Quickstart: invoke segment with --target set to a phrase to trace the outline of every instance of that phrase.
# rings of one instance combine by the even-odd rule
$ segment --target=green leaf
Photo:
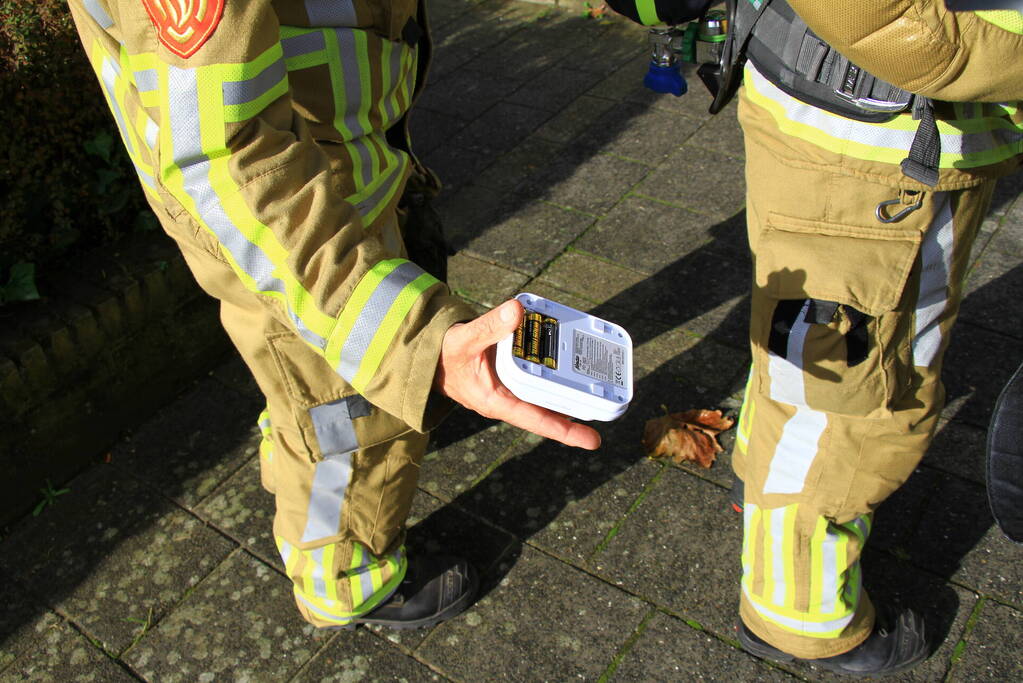
[[[109,163],[113,144],[112,136],[105,130],[96,134],[92,139],[88,140],[84,143],[84,148],[87,153],[100,158]]]
[[[35,282],[35,263],[17,263],[11,267],[8,282],[2,289],[0,300],[6,302],[36,300],[40,298]]]

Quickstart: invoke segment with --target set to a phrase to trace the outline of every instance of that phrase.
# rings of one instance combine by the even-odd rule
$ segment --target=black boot
[[[466,560],[457,557],[423,555],[410,560],[405,578],[394,593],[382,605],[339,628],[352,629],[359,624],[373,624],[395,629],[412,629],[429,627],[461,613],[471,604],[478,588],[478,578],[474,569]]]
[[[739,641],[746,651],[758,657],[780,662],[802,661],[838,674],[866,678],[877,677],[904,671],[923,661],[930,653],[925,635],[923,619],[908,608],[893,615],[879,608],[874,628],[868,639],[850,651],[832,657],[813,659],[799,659],[770,645],[751,632],[740,619],[737,629]]]
[[[732,476],[732,486],[729,497],[730,503],[734,511],[742,513],[744,509],[744,483],[733,471]]]

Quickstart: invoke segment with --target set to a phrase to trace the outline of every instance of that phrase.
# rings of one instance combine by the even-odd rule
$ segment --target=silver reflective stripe
[[[324,553],[324,549],[322,547],[309,552],[310,559],[313,563],[311,574],[313,581],[313,591],[316,596],[324,599],[328,598],[325,580]]]
[[[145,133],[145,138],[148,145],[154,152],[156,151],[159,138],[159,126],[152,120],[147,117]]]
[[[116,96],[116,83],[121,74],[120,65],[109,57],[104,57],[101,69],[101,80],[109,98],[115,119],[130,156],[135,156],[135,148],[119,103]]]
[[[352,421],[353,418],[367,414],[353,415],[351,409],[353,403],[360,405],[365,402],[360,395],[341,399],[309,409],[309,414],[313,424],[320,450],[324,454],[331,454],[346,453],[357,450],[359,446]]]
[[[307,511],[307,522],[300,542],[305,543],[336,535],[339,533],[341,512],[345,493],[351,477],[351,452],[326,457],[316,464]]]
[[[136,88],[140,93],[156,91],[159,86],[159,78],[156,69],[151,68],[133,72],[133,77]]]
[[[772,599],[776,605],[785,605],[787,590],[785,571],[785,563],[784,542],[787,531],[785,527],[785,516],[786,508],[779,508],[771,510],[765,510],[770,516],[772,569],[773,592]]]
[[[794,494],[803,491],[806,476],[816,455],[820,438],[827,424],[827,417],[825,413],[803,407],[797,407],[795,415],[786,422],[771,462],[768,476],[765,482],[764,494]]]
[[[358,24],[357,15],[352,0],[305,0],[305,6],[311,26],[322,27],[353,27]]]
[[[240,105],[255,100],[273,88],[286,78],[287,72],[285,66],[284,59],[280,58],[269,65],[258,74],[252,78],[240,81],[224,81],[223,86],[224,105]]]
[[[317,607],[299,593],[296,586],[295,597],[313,613],[327,621],[335,623],[342,624],[350,622],[352,617],[344,616],[339,616],[325,612]]]
[[[288,37],[281,40],[284,57],[287,59],[324,50],[326,46],[324,37],[321,32],[316,31]]]
[[[747,63],[748,72],[752,77],[752,85],[757,93],[774,102],[782,108],[785,118],[808,126],[838,140],[847,140],[865,145],[909,152],[917,129],[903,130],[882,125],[857,121],[836,115],[800,101],[790,96],[769,82],[751,63]],[[939,133],[943,163],[942,167],[952,166],[947,156],[968,156],[992,151],[1000,147],[1006,147],[1005,154],[998,154],[998,159],[1007,158],[1018,152],[1016,148],[1023,140],[1023,131],[1018,129],[995,128],[971,133]]]
[[[844,539],[840,534],[836,533],[829,522],[820,548],[822,569],[821,604],[820,613],[829,614],[835,611],[838,594],[838,573],[836,545]]]
[[[355,575],[359,577],[359,582],[362,593],[363,601],[367,601],[375,594],[375,589],[373,584],[370,563],[375,563],[375,559],[368,551],[364,549],[363,554],[363,563],[360,567],[352,569],[349,573],[350,576]]]
[[[950,199],[947,193],[935,193],[935,201],[940,203],[940,208],[936,213],[934,221],[925,233],[921,247],[921,257],[922,267],[915,313],[915,334],[912,346],[915,367],[929,367],[937,355],[942,342],[941,327],[942,316],[947,306],[954,241],[954,233]]]
[[[170,121],[174,161],[182,172],[185,192],[192,198],[202,219],[242,270],[254,280],[257,290],[264,292],[273,291],[286,294],[285,284],[273,274],[276,266],[258,246],[249,241],[228,216],[210,181],[210,160],[201,148],[201,134],[197,87],[195,71],[168,66],[168,98],[170,106]],[[288,312],[302,338],[321,350],[326,344],[325,340],[307,328],[298,316],[289,307]]]
[[[806,299],[792,326],[787,339],[786,355],[784,358],[769,352],[770,399],[795,406],[805,406],[806,402],[803,375],[803,352],[806,334],[811,326],[804,321],[811,302]]]
[[[113,21],[101,5],[98,0],[84,0],[83,4],[88,13],[101,28],[106,29],[113,26]]]
[[[764,493],[797,493],[803,490],[806,476],[817,453],[819,439],[827,423],[827,415],[806,406],[803,372],[803,349],[809,325],[804,321],[810,302],[806,300],[789,333],[786,359],[769,352],[770,396],[772,400],[795,406],[795,415],[786,422],[771,461],[768,476],[765,482]]]
[[[351,382],[357,374],[359,367],[373,337],[386,316],[391,306],[405,287],[425,272],[412,262],[404,262],[387,275],[378,285],[360,312],[350,333],[344,343],[341,353],[341,361],[337,370],[345,380]]]
[[[839,632],[850,623],[855,615],[854,611],[845,616],[832,620],[821,622],[812,622],[807,620],[794,618],[779,614],[759,603],[753,598],[747,586],[743,585],[743,590],[751,606],[765,619],[798,633],[802,633],[812,636],[817,633],[819,638],[825,634],[831,634]]]
[[[368,113],[370,102],[363,96],[368,93],[371,83],[362,83],[360,69],[360,55],[353,30],[341,29],[335,31],[339,54],[343,92],[336,102],[336,106],[341,110],[344,128],[351,133],[349,149],[355,149],[361,160],[361,177],[356,183],[357,187],[366,187],[373,181],[374,173],[372,156],[367,148],[368,142],[363,138],[373,131],[366,129],[361,121],[360,113]]]

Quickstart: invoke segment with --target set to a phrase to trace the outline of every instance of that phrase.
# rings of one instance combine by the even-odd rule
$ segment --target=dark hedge
[[[81,250],[114,243],[131,232],[155,226],[92,69],[87,60],[64,0],[0,0],[0,148],[6,156],[0,169],[0,288],[10,281],[14,264],[35,264],[37,273],[45,272]]]

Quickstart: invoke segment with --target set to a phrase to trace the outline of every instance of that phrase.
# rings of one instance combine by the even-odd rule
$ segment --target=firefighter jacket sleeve
[[[954,12],[947,9],[945,0],[840,0],[829,2],[809,0],[790,0],[791,5],[813,31],[852,62],[878,77],[908,91],[940,100],[956,102],[1013,102],[1023,99],[1023,19],[1017,11]]]
[[[336,187],[328,158],[294,105],[289,74],[293,60],[330,59],[330,31],[293,30],[299,39],[290,53],[282,45],[282,25],[308,27],[307,6],[263,0],[195,3],[197,13],[211,8],[219,14],[162,22],[160,13],[186,11],[193,3],[139,0],[112,2],[86,0],[70,3],[85,47],[152,206],[167,219],[188,223],[253,294],[262,298],[361,395],[419,431],[429,429],[440,416],[433,408],[446,401],[429,400],[443,335],[452,324],[475,317],[472,310],[450,294],[446,286],[386,245],[378,221],[366,220]],[[359,84],[351,96],[382,85],[367,52],[330,71],[332,76]],[[374,119],[400,105],[394,97],[373,108],[337,113],[338,127],[373,129]],[[299,17],[281,17],[278,10],[298,12]],[[174,32],[169,41],[160,31]]]
[[[607,4],[616,12],[642,25],[651,26],[662,24],[675,25],[691,21],[700,18],[710,6],[714,4],[714,0],[609,0]]]

